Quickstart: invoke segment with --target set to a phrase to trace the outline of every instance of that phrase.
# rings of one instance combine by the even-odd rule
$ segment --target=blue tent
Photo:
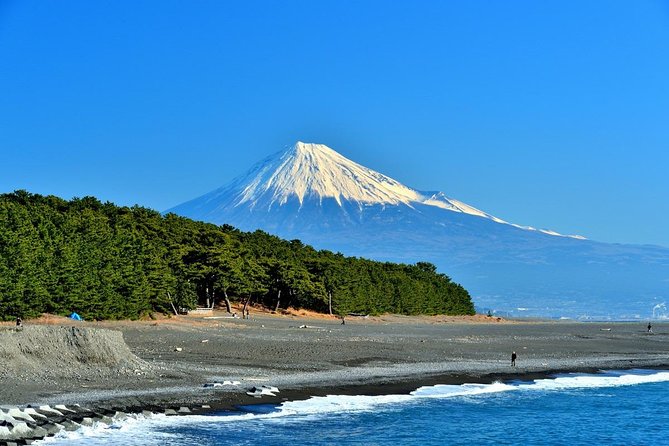
[[[80,315],[79,315],[75,312],[74,312],[68,317],[71,319],[79,321],[83,320]]]

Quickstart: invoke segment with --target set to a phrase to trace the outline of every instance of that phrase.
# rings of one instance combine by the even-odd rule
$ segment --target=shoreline
[[[233,404],[216,400],[210,401],[208,405],[199,408],[186,406],[174,407],[148,405],[131,406],[115,404],[105,404],[93,406],[82,406],[78,405],[32,406],[21,409],[4,407],[0,417],[15,416],[8,424],[3,423],[1,429],[11,436],[0,434],[0,446],[26,444],[67,431],[79,430],[86,426],[106,430],[123,423],[130,417],[138,420],[140,416],[150,419],[159,414],[167,416],[210,415],[232,415],[266,413],[267,409],[254,410],[252,406],[270,406],[272,411],[278,409],[281,403],[305,400],[315,397],[333,395],[371,396],[382,395],[408,395],[419,388],[437,385],[485,384],[496,382],[522,384],[541,379],[548,379],[573,373],[595,375],[605,370],[580,370],[573,372],[541,372],[493,374],[472,380],[469,375],[460,375],[434,376],[427,380],[423,379],[397,382],[351,386],[319,387],[312,387],[308,389],[288,389],[280,395],[264,398],[260,401],[252,397],[247,397],[245,402],[237,398]],[[669,367],[636,369],[636,370],[664,372],[669,372]],[[612,372],[624,372],[625,369],[606,369]],[[35,418],[30,422],[22,418],[27,415]],[[17,421],[24,426],[17,426]]]
[[[408,395],[419,388],[440,385],[491,384],[495,382],[507,383],[512,382],[531,382],[535,380],[548,379],[567,374],[589,374],[593,375],[609,371],[625,371],[638,370],[669,371],[669,364],[644,367],[644,366],[629,368],[608,368],[604,369],[588,367],[572,371],[568,370],[521,373],[497,373],[486,376],[458,375],[446,375],[426,377],[422,379],[392,382],[314,387],[298,389],[294,388],[282,390],[275,396],[264,396],[260,399],[244,395],[232,402],[227,399],[209,401],[206,408],[191,408],[193,414],[212,414],[221,412],[240,413],[248,412],[242,408],[250,406],[261,405],[279,406],[282,402],[306,400],[315,397],[338,396],[372,396],[395,395]],[[147,408],[141,408],[135,412],[140,412]],[[167,407],[161,406],[162,411]]]
[[[344,326],[333,319],[255,314],[251,320],[230,319],[219,314],[211,318],[200,316],[161,321],[77,322],[59,319],[40,323],[28,321],[25,333],[14,334],[18,338],[30,335],[32,325],[69,333],[80,332],[81,339],[119,338],[127,352],[134,366],[120,370],[86,363],[86,373],[82,373],[82,364],[57,364],[30,372],[18,368],[16,373],[0,372],[5,384],[0,390],[0,405],[9,406],[76,404],[101,410],[140,413],[146,410],[159,413],[187,407],[192,414],[205,414],[224,411],[239,411],[241,406],[270,405],[328,395],[374,395],[407,394],[425,385],[529,381],[570,373],[596,373],[603,370],[653,369],[669,371],[669,323],[655,323],[653,334],[646,333],[643,324],[626,322],[586,322],[461,320],[445,317],[412,317],[392,316],[352,319]],[[250,387],[264,385],[278,386],[280,392],[275,396],[252,397],[245,393]],[[204,388],[205,383],[239,380],[239,385]],[[518,351],[517,368],[510,367],[510,351]]]
[[[79,324],[66,320],[50,321],[51,325],[120,331],[130,351],[146,364],[149,370],[126,378],[82,376],[71,386],[57,376],[49,378],[57,384],[52,395],[40,391],[39,381],[32,387],[24,381],[15,383],[23,389],[17,394],[7,395],[7,388],[0,390],[0,401],[16,404],[51,402],[60,397],[69,402],[88,393],[88,400],[108,400],[136,398],[162,402],[190,395],[200,402],[200,396],[223,394],[226,401],[232,392],[208,391],[200,386],[209,381],[240,380],[242,388],[260,384],[269,384],[303,393],[302,389],[343,388],[387,388],[398,383],[404,387],[440,380],[456,384],[538,376],[543,377],[558,373],[591,372],[604,369],[669,368],[669,323],[657,323],[655,333],[649,336],[639,323],[619,322],[506,321],[499,323],[486,318],[463,322],[456,318],[388,316],[371,319],[353,319],[343,326],[336,320],[298,316],[291,317],[256,314],[252,320],[198,317],[152,322],[94,322]],[[511,350],[518,350],[518,367],[512,369],[509,364]],[[74,368],[71,374],[80,375]]]

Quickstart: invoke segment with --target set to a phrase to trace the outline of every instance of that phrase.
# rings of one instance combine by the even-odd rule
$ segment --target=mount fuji
[[[260,229],[287,239],[299,239],[318,248],[381,260],[405,262],[429,261],[469,290],[480,310],[515,316],[534,316],[591,319],[640,319],[666,317],[664,304],[669,298],[669,249],[660,246],[610,244],[587,240],[577,235],[564,235],[553,231],[510,223],[436,191],[426,192],[412,189],[389,177],[351,161],[325,145],[298,143],[259,162],[248,172],[222,187],[167,211],[194,219],[220,224],[227,224],[249,231]]]

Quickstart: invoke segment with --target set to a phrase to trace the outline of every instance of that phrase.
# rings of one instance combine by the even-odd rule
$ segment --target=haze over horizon
[[[669,7],[666,2],[648,0],[632,4],[620,1],[537,4],[528,1],[400,4],[381,2],[286,2],[256,1],[239,4],[164,2],[98,4],[80,1],[54,4],[0,1],[0,81],[4,106],[0,107],[0,147],[4,164],[0,193],[20,189],[67,198],[90,195],[122,205],[138,204],[162,211],[228,183],[263,158],[299,141],[325,144],[350,159],[419,190],[438,190],[508,221],[601,241],[669,246],[669,174],[669,106]]]

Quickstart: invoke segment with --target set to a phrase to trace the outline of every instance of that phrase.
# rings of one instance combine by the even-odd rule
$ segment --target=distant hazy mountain
[[[470,290],[478,307],[506,314],[583,318],[645,319],[652,316],[665,317],[664,301],[669,300],[669,249],[664,247],[598,243],[577,236],[512,224],[438,192],[423,192],[412,189],[391,178],[356,163],[323,145],[299,143],[258,163],[247,173],[229,184],[168,211],[195,219],[221,224],[227,223],[245,230],[261,229],[287,239],[297,238],[318,248],[377,259],[412,263],[423,260],[434,262],[439,269]]]

